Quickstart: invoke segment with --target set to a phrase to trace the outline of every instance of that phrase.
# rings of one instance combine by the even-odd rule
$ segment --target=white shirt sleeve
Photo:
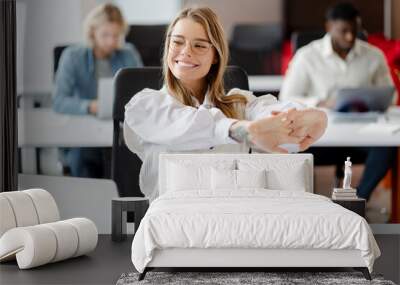
[[[251,91],[242,90],[235,88],[230,91],[227,95],[228,96],[232,94],[238,94],[246,97],[247,101],[244,112],[245,112],[244,117],[245,120],[255,120],[266,117],[271,116],[272,111],[285,111],[292,108],[298,109],[302,109],[305,107],[301,103],[288,101],[278,101],[276,97],[270,94],[268,94],[256,97]]]
[[[394,86],[394,83],[390,75],[390,72],[383,53],[380,50],[377,57],[378,62],[378,66],[374,74],[373,75],[372,81],[374,86]],[[394,106],[397,102],[398,93],[396,91],[393,97],[393,104]]]
[[[311,83],[307,69],[307,64],[305,54],[300,50],[296,52],[296,53],[290,63],[287,71],[280,91],[279,98],[285,101],[287,100],[299,102],[307,106],[314,107],[318,104],[320,98],[316,96],[309,96]]]
[[[218,145],[232,143],[237,143],[229,137],[229,128],[237,120],[228,118],[217,108],[210,108],[208,109],[203,106],[196,108],[184,105],[171,96],[162,91],[148,89],[144,89],[133,97],[125,107],[125,125],[138,135],[143,142],[169,146],[174,149],[181,148],[182,150],[199,149],[207,148]]]
[[[375,72],[374,72],[372,80],[373,85],[378,86],[391,86],[394,84],[391,78],[388,66],[387,65],[385,58],[382,52],[378,51],[377,53],[376,60],[378,61],[378,65]]]

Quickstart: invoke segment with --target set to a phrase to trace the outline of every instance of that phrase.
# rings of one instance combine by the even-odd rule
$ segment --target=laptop
[[[114,82],[113,78],[100,78],[98,81],[97,97],[98,103],[98,109],[97,116],[99,119],[108,120],[112,119],[113,106],[114,100],[114,89],[113,82]]]
[[[336,99],[336,104],[333,110],[340,112],[355,112],[359,111],[385,112],[392,103],[395,89],[394,86],[385,86],[383,87],[373,87],[351,88],[345,88],[337,90]]]
[[[375,122],[379,119],[379,114],[386,111],[392,103],[395,90],[394,86],[385,86],[383,87],[371,87],[347,88],[339,89],[336,94],[336,103],[333,109],[336,113],[334,117],[334,122]]]

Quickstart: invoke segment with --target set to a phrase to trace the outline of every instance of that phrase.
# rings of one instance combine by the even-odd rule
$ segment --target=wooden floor
[[[111,242],[111,235],[100,235],[98,244],[96,250],[86,256],[83,256],[27,270],[19,270],[16,261],[0,264],[0,285],[31,284],[35,285],[44,284],[115,284],[121,274],[135,271],[130,258],[132,237],[123,242]],[[374,235],[383,255],[375,261],[374,272],[382,275],[387,279],[399,284],[400,280],[400,234],[396,229],[396,234],[382,234]],[[312,268],[306,271],[313,271]]]
[[[122,273],[134,271],[130,256],[132,238],[120,243],[111,242],[111,235],[99,235],[99,241],[96,250],[86,256],[83,256],[26,270],[19,270],[16,262],[9,262],[0,264],[0,285],[17,284],[115,284]]]

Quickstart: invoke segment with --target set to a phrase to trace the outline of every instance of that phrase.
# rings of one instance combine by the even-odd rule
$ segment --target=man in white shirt
[[[280,94],[280,100],[286,100],[299,101],[307,105],[331,108],[335,105],[334,93],[340,88],[351,87],[386,86],[393,85],[383,53],[378,49],[356,37],[360,30],[361,22],[358,10],[350,3],[340,3],[329,9],[326,16],[326,34],[322,39],[314,41],[297,51],[288,69]],[[376,148],[314,148],[309,150],[314,154],[316,164],[335,164],[341,167],[346,156],[350,156],[363,160],[367,157],[365,170],[358,189],[358,196],[368,199],[376,186],[386,173],[392,164],[395,152],[393,148]]]

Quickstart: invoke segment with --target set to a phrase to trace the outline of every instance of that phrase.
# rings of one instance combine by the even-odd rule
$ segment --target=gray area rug
[[[220,284],[224,285],[243,284],[269,284],[273,285],[312,284],[342,285],[349,284],[363,284],[396,285],[392,281],[384,280],[382,276],[378,275],[372,275],[373,281],[366,280],[360,272],[151,272],[147,273],[144,280],[138,281],[139,273],[123,273],[115,285],[152,284],[170,284],[174,285],[195,284],[211,284],[215,285]]]

